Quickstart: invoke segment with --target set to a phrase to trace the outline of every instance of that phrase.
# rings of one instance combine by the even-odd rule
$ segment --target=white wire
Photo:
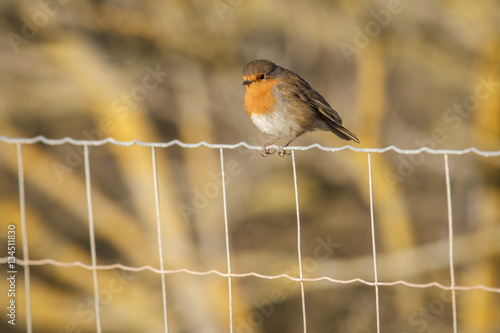
[[[372,245],[373,259],[374,275],[375,289],[376,309],[376,313],[377,333],[380,333],[380,309],[379,294],[378,277],[377,258],[376,245],[375,232],[374,215],[373,192],[372,164],[371,157],[371,153],[368,153],[369,190],[370,194],[370,213],[371,229]]]
[[[99,292],[97,274],[97,259],[96,252],[95,237],[92,205],[91,192],[90,170],[89,163],[89,156],[88,145],[84,145],[84,153],[85,175],[87,202],[88,211],[89,227],[90,246],[92,266],[93,279],[94,289],[94,301],[96,320],[96,332],[101,333],[100,308]]]
[[[455,287],[454,259],[453,250],[453,241],[454,237],[453,232],[453,225],[452,206],[451,191],[450,176],[448,155],[445,153],[444,158],[446,181],[447,201],[448,221],[449,243],[449,255],[450,271],[450,275],[451,287]],[[452,300],[453,322],[453,332],[457,333],[458,329],[457,326],[457,311],[456,296],[456,292],[453,288],[451,291]]]
[[[217,149],[236,149],[240,147],[246,147],[247,149],[260,151],[262,146],[252,146],[245,142],[241,142],[234,144],[212,144],[202,141],[202,142],[190,144],[175,140],[163,143],[143,142],[139,140],[127,141],[119,141],[112,138],[108,138],[101,140],[76,140],[68,137],[60,139],[49,139],[42,136],[38,136],[31,138],[11,138],[0,135],[0,142],[13,143],[32,144],[40,142],[49,145],[61,145],[65,144],[97,146],[108,144],[112,144],[120,146],[127,146],[138,145],[148,147],[166,148],[177,145],[183,148],[194,148],[205,147]],[[461,155],[471,153],[486,157],[500,156],[500,151],[483,151],[474,147],[458,150],[434,149],[426,147],[422,147],[418,149],[402,149],[392,145],[384,148],[358,148],[347,145],[342,147],[335,148],[327,147],[317,144],[306,146],[289,146],[286,150],[309,150],[315,148],[325,151],[335,152],[347,150],[366,153],[384,153],[390,151],[394,151],[401,154],[414,154],[427,153],[440,155],[444,154],[453,155]],[[279,148],[275,145],[271,145],[270,148]]]
[[[302,263],[301,246],[301,229],[300,216],[299,205],[298,188],[296,168],[295,151],[292,150],[291,154],[292,160],[293,171],[295,194],[296,207],[297,221],[297,243],[298,251],[299,271],[301,291],[302,310],[303,324],[303,329],[304,333],[308,332],[307,331],[307,322],[306,318],[305,297],[304,284]]]
[[[302,279],[285,274],[273,275],[266,275],[255,272],[237,273],[224,273],[217,270],[201,271],[196,271],[184,268],[172,270],[162,270],[147,265],[136,267],[127,266],[119,263],[105,265],[95,265],[96,270],[108,270],[119,269],[130,272],[135,272],[150,271],[159,274],[175,274],[184,273],[196,276],[216,275],[222,277],[242,278],[253,277],[270,280],[285,278],[292,281],[300,282],[301,280],[305,282],[312,282],[327,281],[341,285],[359,283],[369,286],[383,286],[387,287],[400,285],[420,289],[433,287],[448,291],[454,290],[459,291],[466,291],[481,290],[500,294],[500,288],[491,287],[482,285],[464,286],[456,285],[453,287],[436,282],[422,283],[414,283],[403,280],[384,282],[380,281],[377,283],[358,278],[346,280],[336,279],[326,276],[311,278],[302,278]],[[16,258],[16,262],[20,265],[40,266],[45,265],[51,265],[64,268],[79,267],[89,270],[94,270],[93,266],[78,261],[72,262],[61,262],[51,259],[44,259],[24,261],[25,260]],[[0,264],[7,264],[8,257],[0,258]]]
[[[164,271],[164,261],[162,243],[161,221],[160,208],[159,192],[158,181],[157,162],[156,157],[156,148],[152,146],[152,153],[153,175],[154,186],[156,209],[156,219],[158,239],[158,244],[160,267],[161,271]],[[167,306],[166,293],[165,274],[161,273],[162,299],[163,305],[164,327],[165,332],[168,333],[168,325]]]
[[[229,319],[230,333],[234,332],[233,331],[233,308],[232,285],[231,264],[230,255],[229,232],[228,223],[227,204],[225,177],[224,159],[223,150],[221,147],[220,152],[221,173],[222,181],[223,204],[224,214],[225,237],[226,247],[226,252],[228,275],[229,313]]]
[[[19,142],[17,145],[18,167],[19,196],[20,204],[21,227],[23,250],[23,259],[29,262],[29,259],[27,229],[26,215],[25,192],[24,174],[23,161],[22,146]],[[26,313],[26,320],[27,332],[32,333],[31,301],[30,274],[30,266],[25,264],[24,269],[25,278],[24,279],[25,283]]]

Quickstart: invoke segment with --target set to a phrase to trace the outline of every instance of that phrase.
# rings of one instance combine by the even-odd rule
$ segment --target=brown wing
[[[324,120],[329,126],[332,132],[344,140],[352,140],[359,143],[359,141],[355,134],[351,132],[342,126],[342,120],[339,115],[318,92],[313,89],[306,81],[296,74],[288,70],[284,70],[283,75],[291,77],[289,79],[283,80],[278,84],[285,86],[280,91],[288,97],[297,101],[305,103],[309,105],[318,112],[321,118],[325,118]]]
[[[294,78],[290,80],[283,80],[279,85],[289,85],[285,89],[281,89],[282,93],[286,94],[290,98],[295,99],[308,104],[327,118],[338,125],[342,125],[342,120],[339,115],[318,92],[311,87],[307,82],[298,75],[290,71],[286,70],[284,75],[289,76],[293,76]]]

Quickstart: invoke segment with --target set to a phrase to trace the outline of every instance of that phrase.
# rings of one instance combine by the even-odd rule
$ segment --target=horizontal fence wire
[[[500,288],[491,287],[483,285],[463,286],[458,285],[452,286],[445,285],[438,282],[420,283],[414,283],[403,280],[399,280],[386,282],[380,281],[374,282],[358,278],[343,280],[324,276],[313,278],[301,277],[295,277],[287,274],[271,275],[261,274],[256,272],[236,273],[226,273],[216,270],[198,271],[184,268],[171,270],[163,270],[147,265],[134,267],[116,263],[117,264],[99,265],[95,266],[95,270],[109,270],[118,269],[129,272],[137,272],[150,271],[155,273],[168,275],[182,273],[198,276],[216,275],[221,277],[230,278],[237,278],[254,277],[269,280],[273,280],[283,278],[297,282],[312,282],[327,281],[342,285],[358,283],[373,287],[378,286],[392,286],[401,285],[421,289],[435,287],[448,291],[456,290],[457,291],[463,291],[482,290],[500,294]],[[16,263],[22,265],[37,266],[46,265],[50,265],[67,268],[78,267],[91,271],[94,269],[93,265],[83,263],[78,261],[70,262],[62,262],[50,259],[31,260],[27,261],[17,258]],[[7,258],[0,258],[0,264],[7,264]]]
[[[78,140],[68,137],[60,139],[50,139],[43,136],[38,136],[31,138],[11,138],[0,135],[0,142],[15,144],[28,144],[43,143],[47,145],[57,145],[70,144],[80,146],[101,146],[107,144],[113,144],[119,146],[130,146],[137,145],[147,147],[165,148],[173,146],[178,146],[182,148],[196,148],[205,147],[215,149],[236,149],[242,147],[252,150],[261,150],[263,146],[257,146],[251,145],[245,142],[241,142],[234,144],[213,144],[202,141],[197,143],[185,143],[178,140],[174,140],[167,142],[143,142],[139,140],[125,141],[119,141],[112,138],[108,138],[100,140]],[[326,147],[316,144],[305,146],[289,146],[286,150],[293,150],[302,151],[316,148],[324,151],[337,152],[346,150],[350,150],[355,152],[374,153],[383,153],[393,151],[402,154],[415,154],[426,153],[438,155],[462,155],[470,153],[486,157],[495,157],[500,156],[500,151],[485,151],[472,147],[464,149],[435,149],[427,147],[423,147],[416,149],[402,149],[392,145],[384,148],[358,148],[348,145],[341,147]],[[279,148],[275,145],[269,145],[270,148]]]

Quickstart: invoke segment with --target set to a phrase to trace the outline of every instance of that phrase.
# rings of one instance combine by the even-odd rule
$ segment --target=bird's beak
[[[248,85],[252,83],[254,81],[246,80],[242,82],[242,85]]]

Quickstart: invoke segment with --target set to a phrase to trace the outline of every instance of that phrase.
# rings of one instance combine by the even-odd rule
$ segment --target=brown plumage
[[[359,143],[357,136],[342,126],[342,120],[338,114],[319,93],[315,90],[303,79],[298,75],[267,60],[254,60],[246,65],[243,71],[243,83],[246,87],[244,102],[245,109],[256,126],[265,133],[273,136],[275,140],[263,146],[263,155],[266,156],[269,152],[266,147],[281,138],[291,138],[288,142],[279,149],[280,156],[284,154],[284,148],[299,136],[307,132],[318,130],[330,131],[345,140],[352,140]]]

